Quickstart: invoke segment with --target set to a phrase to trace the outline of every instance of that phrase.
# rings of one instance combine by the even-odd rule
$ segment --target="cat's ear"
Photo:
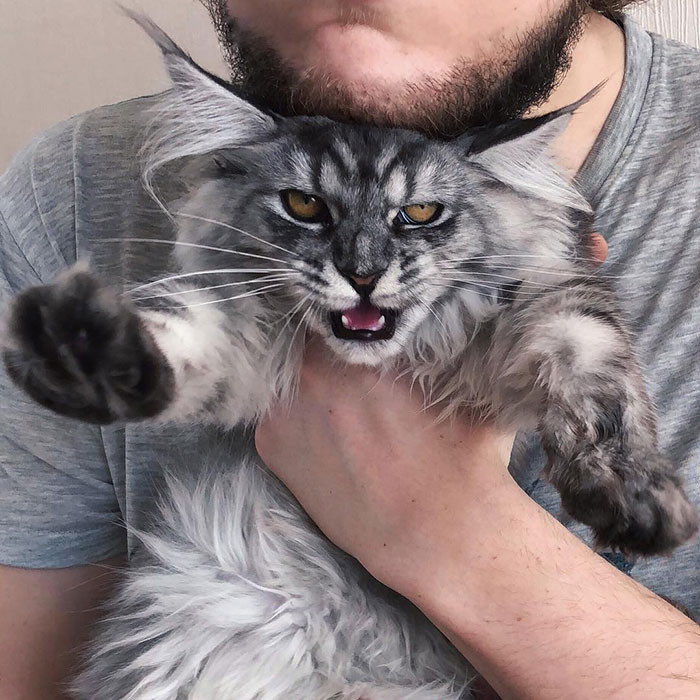
[[[143,29],[160,48],[173,88],[159,96],[154,112],[151,131],[144,147],[144,177],[148,188],[152,193],[151,180],[154,172],[163,165],[176,159],[212,153],[222,148],[233,148],[253,142],[276,129],[275,119],[237,94],[233,88],[201,67],[164,32],[147,17],[123,7],[123,11]]]
[[[160,48],[175,93],[188,108],[201,112],[207,123],[213,118],[225,120],[232,134],[240,134],[240,139],[249,139],[274,127],[274,120],[268,115],[237,94],[232,87],[200,66],[185,52],[162,30],[146,16],[123,7],[124,12],[142,28]]]
[[[557,165],[552,148],[558,136],[564,131],[574,112],[601,90],[602,83],[576,102],[563,108],[535,118],[514,120],[500,125],[470,130],[462,136],[462,146],[470,162],[477,164],[494,179],[509,186],[513,190],[540,199],[572,208],[588,211],[590,207],[572,182],[574,174]]]

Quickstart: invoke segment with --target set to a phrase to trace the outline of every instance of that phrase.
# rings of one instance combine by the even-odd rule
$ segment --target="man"
[[[209,3],[240,85],[259,101],[280,112],[307,112],[412,127],[446,137],[472,125],[523,113],[536,114],[572,102],[605,80],[600,93],[580,110],[559,142],[559,155],[598,210],[598,223],[610,246],[607,272],[615,276],[660,411],[660,447],[681,467],[690,496],[700,504],[700,367],[694,351],[700,325],[700,240],[696,232],[700,217],[696,184],[700,170],[700,53],[619,22],[624,0],[429,1],[425,0],[231,0]],[[538,477],[544,462],[535,440],[519,439],[508,466],[512,440],[487,426],[435,425],[406,387],[354,367],[332,375],[320,352],[311,347],[295,409],[272,416],[257,432],[258,449],[329,537],[360,560],[372,574],[415,602],[455,643],[503,698],[696,698],[700,693],[700,628],[651,590],[700,614],[699,547],[695,540],[667,558],[633,562],[615,553],[595,554],[548,514],[558,510],[556,495]],[[0,398],[0,614],[0,700],[58,698],[79,644],[113,582],[113,565],[123,559],[127,546],[117,516],[133,523],[148,504],[148,484],[170,453],[203,450],[208,436],[185,439],[168,430],[92,428],[48,414],[20,395],[2,374]],[[138,185],[138,150],[149,98],[98,110],[52,129],[20,155],[0,182],[0,291],[4,299],[27,285],[48,281],[79,255],[90,253],[96,265],[116,265],[98,239],[166,226]]]

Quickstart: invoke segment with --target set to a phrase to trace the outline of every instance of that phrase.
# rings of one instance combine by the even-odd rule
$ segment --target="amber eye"
[[[323,200],[316,196],[297,190],[283,190],[280,194],[282,202],[287,212],[295,218],[301,221],[309,223],[319,223],[327,221],[330,217],[328,210]]]
[[[422,225],[431,223],[438,219],[443,209],[442,205],[435,203],[426,203],[424,204],[415,204],[407,205],[401,208],[397,216],[397,222],[406,225]]]

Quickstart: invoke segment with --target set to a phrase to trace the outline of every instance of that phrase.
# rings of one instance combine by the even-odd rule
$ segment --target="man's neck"
[[[600,92],[577,111],[557,145],[558,158],[568,170],[574,173],[580,170],[598,137],[620,91],[624,77],[625,61],[625,45],[624,34],[617,24],[597,13],[592,13],[589,17],[583,34],[573,51],[571,66],[562,81],[545,104],[530,112],[528,117],[548,112],[574,102],[600,83],[605,82]]]

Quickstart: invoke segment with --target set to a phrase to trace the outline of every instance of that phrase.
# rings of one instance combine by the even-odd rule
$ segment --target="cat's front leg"
[[[691,537],[697,529],[697,514],[684,492],[675,468],[657,449],[656,419],[623,321],[611,292],[599,283],[588,281],[545,294],[541,299],[514,307],[499,324],[497,340],[501,349],[502,396],[500,401],[509,402],[509,387],[513,387],[511,405],[527,406],[534,413],[548,458],[547,477],[560,492],[564,509],[574,518],[592,527],[598,547],[612,547],[630,553],[649,555],[668,552]],[[527,385],[529,397],[522,392]]]
[[[207,404],[221,395],[227,339],[221,327],[223,316],[214,310],[198,312],[178,303],[159,310],[142,308],[104,283],[83,265],[78,265],[59,276],[53,283],[28,289],[18,295],[7,311],[2,355],[9,376],[36,401],[60,414],[99,424],[149,419],[182,420],[196,413],[203,414]]]

